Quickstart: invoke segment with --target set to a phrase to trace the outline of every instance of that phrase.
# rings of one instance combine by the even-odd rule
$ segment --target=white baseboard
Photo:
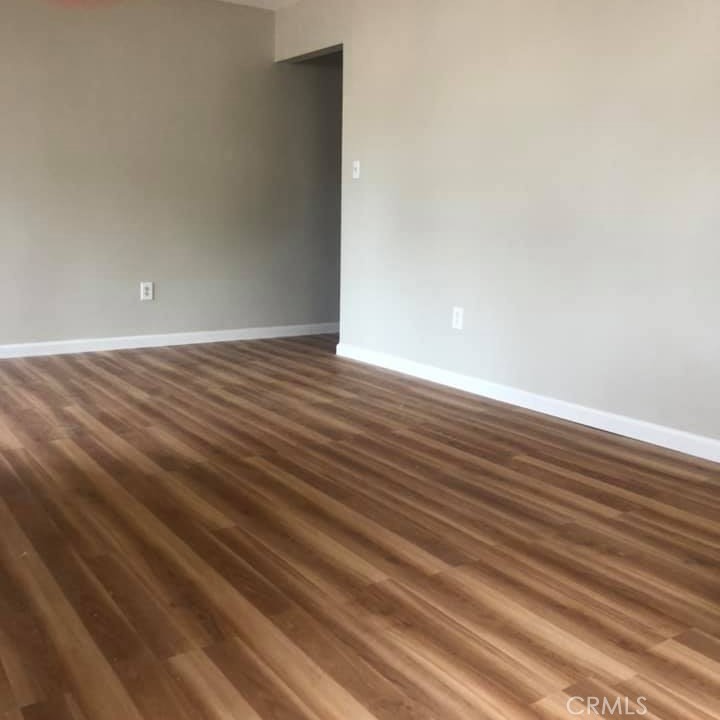
[[[581,424],[716,462],[720,462],[720,440],[692,434],[687,432],[539,395],[465,375],[410,361],[402,358],[341,343],[337,349],[338,356],[358,361],[503,402]]]
[[[0,359],[97,352],[124,349],[133,349],[248,340],[291,337],[321,334],[338,333],[339,323],[313,324],[250,328],[229,330],[115,337],[55,341],[6,345],[0,345]]]

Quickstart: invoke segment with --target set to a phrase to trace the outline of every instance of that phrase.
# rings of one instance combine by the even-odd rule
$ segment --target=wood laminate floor
[[[7,720],[457,720],[582,717],[582,700],[605,699],[613,709],[669,720],[720,718],[720,470],[718,466],[335,358],[333,336],[0,362],[0,718]]]

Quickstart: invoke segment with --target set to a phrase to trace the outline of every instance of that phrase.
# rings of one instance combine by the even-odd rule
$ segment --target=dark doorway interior
[[[313,183],[315,187],[309,187],[304,195],[311,206],[306,209],[316,217],[318,229],[317,246],[327,263],[321,281],[326,283],[328,278],[332,278],[333,288],[329,289],[329,296],[333,298],[334,306],[328,309],[330,322],[339,321],[340,311],[340,266],[342,211],[342,142],[343,120],[343,55],[342,46],[337,46],[315,53],[288,61],[304,72],[314,73],[318,82],[314,84],[318,90],[312,99],[317,115],[316,131],[322,133],[321,154],[315,160],[317,166],[307,173],[308,183]]]

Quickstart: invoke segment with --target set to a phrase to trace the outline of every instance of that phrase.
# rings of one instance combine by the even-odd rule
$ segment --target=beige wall
[[[351,31],[351,15],[352,0],[304,0],[276,13],[276,59],[281,60],[298,57],[346,42]]]
[[[279,15],[276,52],[278,58],[309,52],[330,42],[345,42],[344,196],[341,342],[385,353],[544,395],[720,439],[720,281],[720,141],[720,88],[720,4],[712,0],[352,0],[340,4],[346,15],[329,34],[323,17],[313,24],[312,13],[326,6],[318,0],[304,0]],[[450,329],[451,306],[465,306],[466,328],[462,334]],[[363,179],[354,183],[349,178],[352,159],[363,161]]]
[[[132,0],[89,9],[66,9],[48,0],[2,0],[0,7],[0,345],[35,341],[327,322],[337,320],[339,259],[338,124],[335,117],[340,100],[339,70],[326,66],[274,65],[274,19],[272,13],[206,0]],[[140,280],[156,281],[158,301],[140,304],[138,294]]]

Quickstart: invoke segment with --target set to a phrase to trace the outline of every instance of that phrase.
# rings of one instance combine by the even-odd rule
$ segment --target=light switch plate
[[[456,330],[463,330],[464,324],[464,308],[460,307],[453,307],[452,318],[452,328]]]

